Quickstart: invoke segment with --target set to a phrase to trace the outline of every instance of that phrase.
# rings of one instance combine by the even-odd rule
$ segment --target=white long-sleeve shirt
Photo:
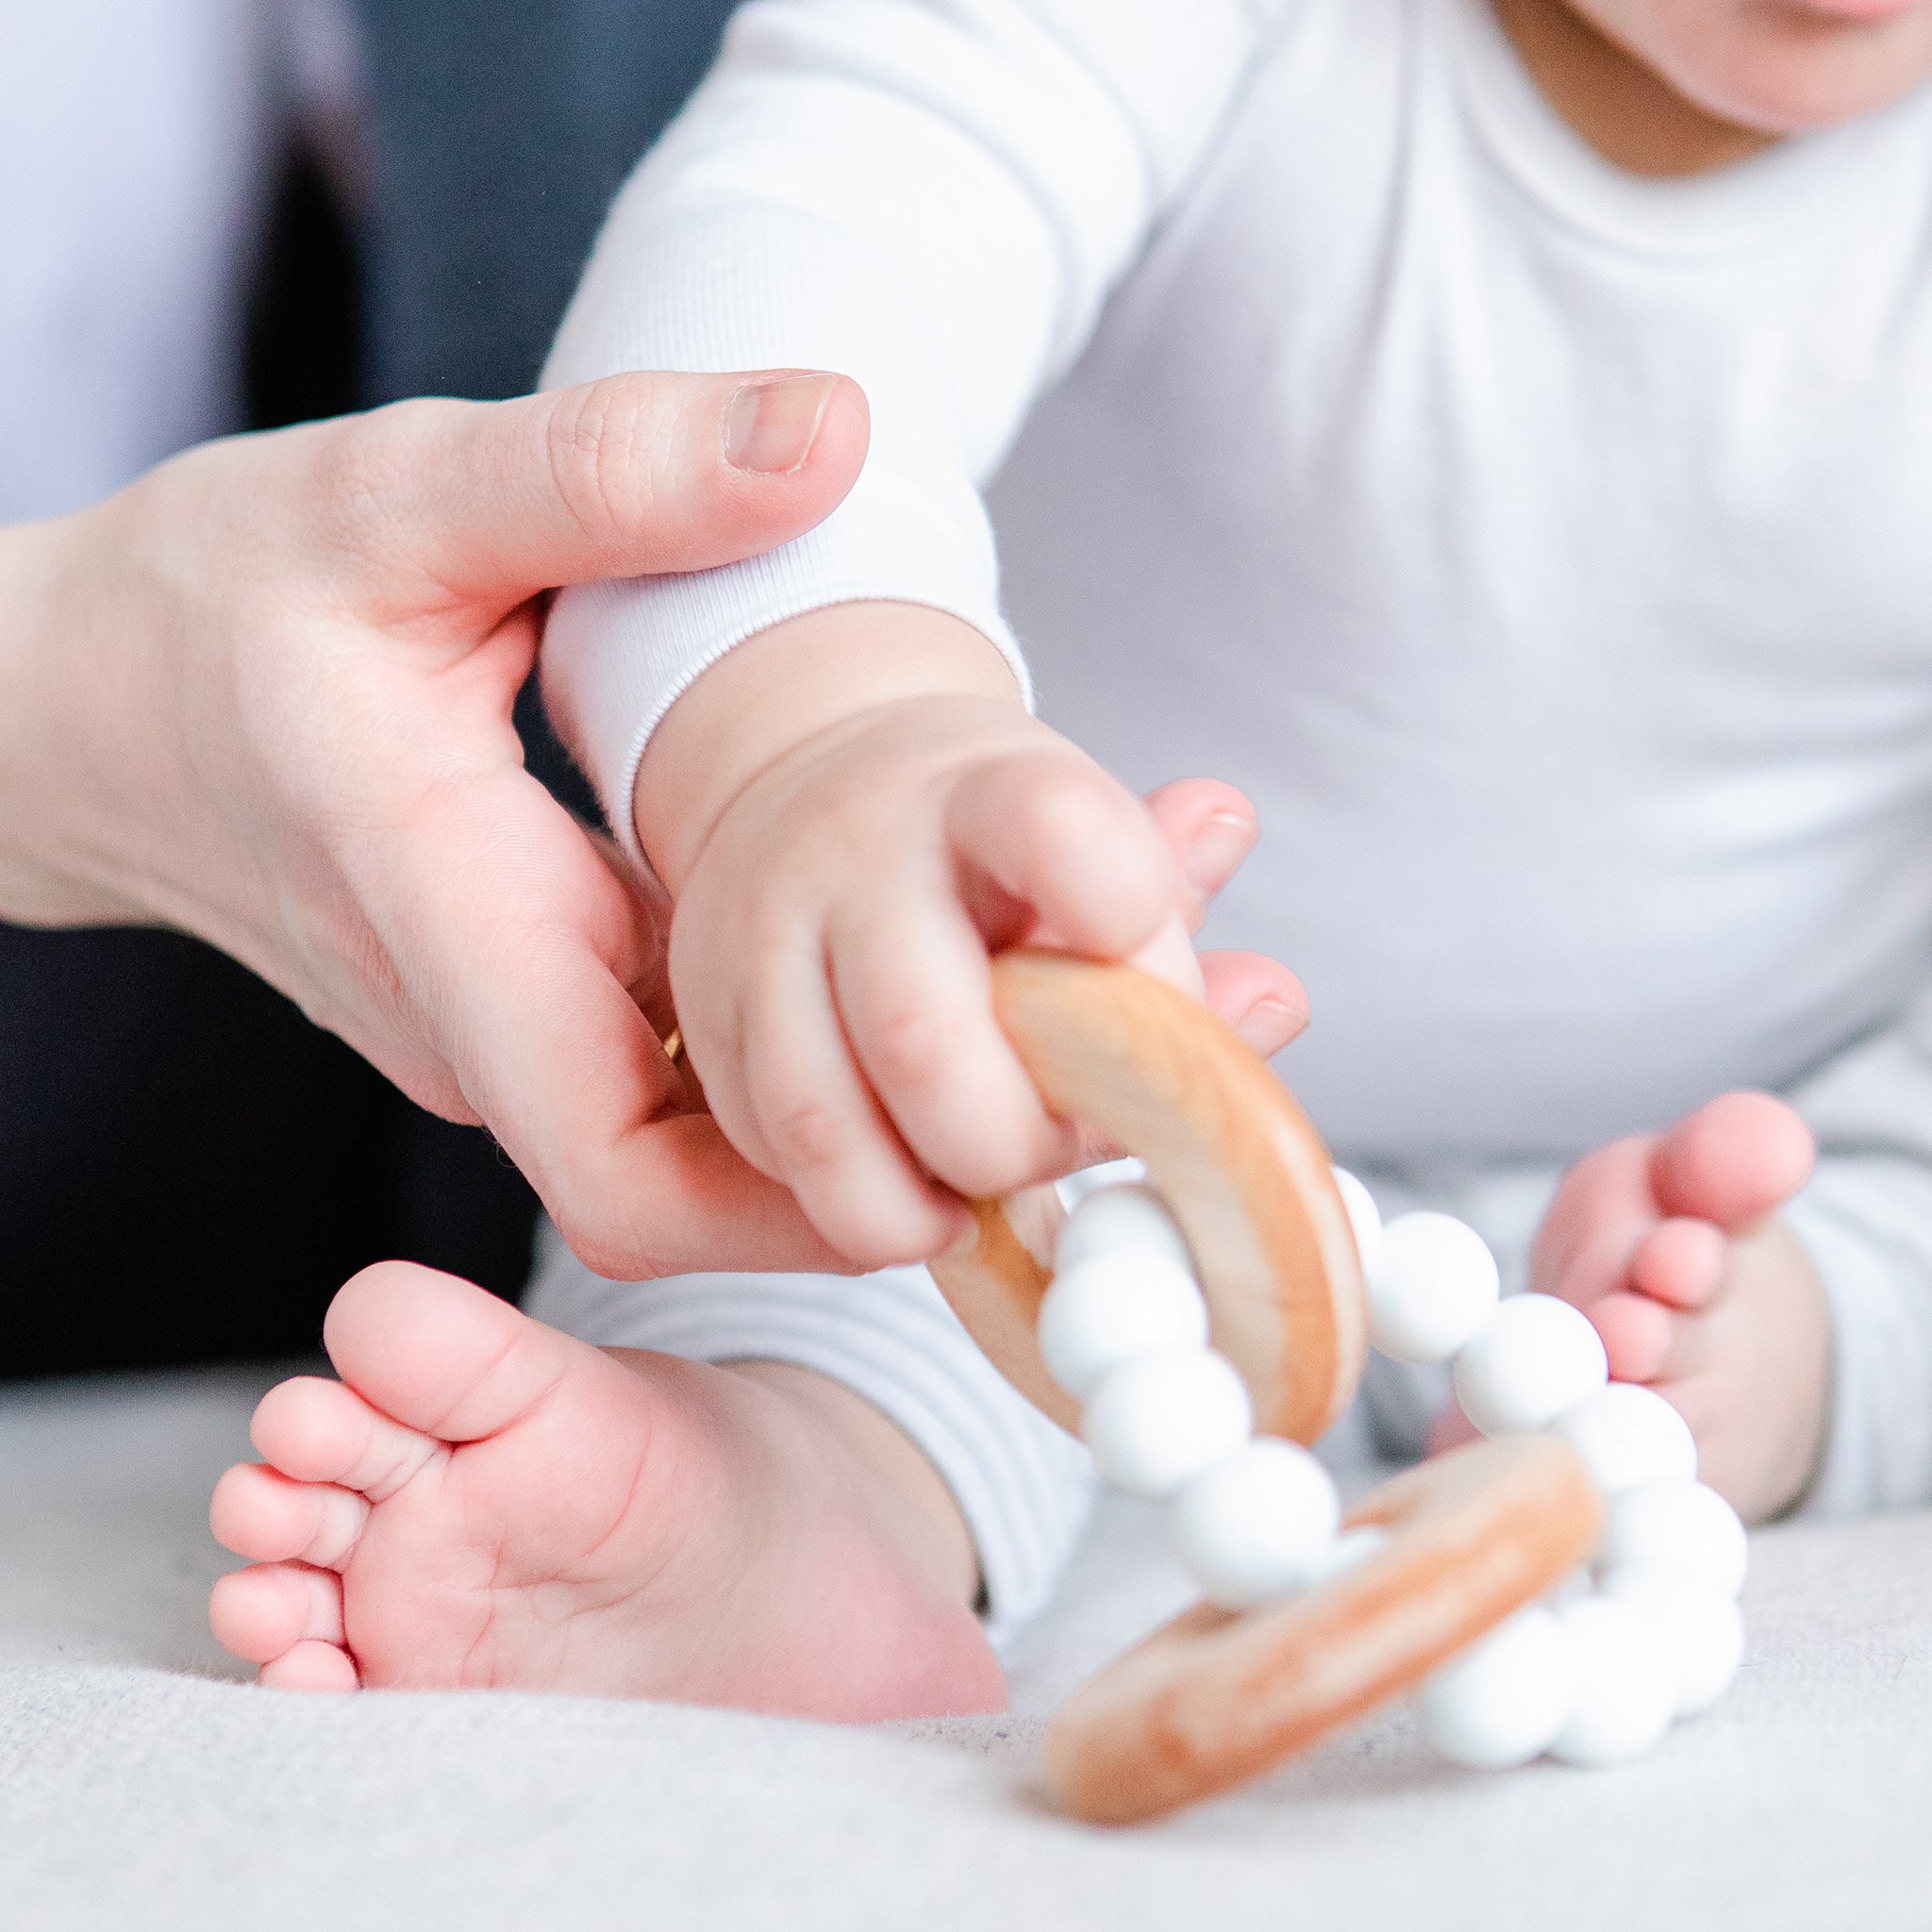
[[[1477,0],[761,0],[740,14],[719,70],[621,196],[550,364],[559,382],[624,367],[830,366],[867,387],[876,429],[865,476],[823,528],[766,558],[700,576],[571,593],[550,625],[547,687],[621,826],[647,732],[691,679],[740,639],[796,610],[858,596],[907,598],[957,611],[1026,665],[1044,715],[1137,785],[1205,771],[1241,783],[1260,806],[1263,842],[1218,907],[1208,938],[1274,953],[1307,980],[1315,1024],[1280,1065],[1343,1158],[1424,1192],[1465,1191],[1498,1171],[1543,1175],[1607,1135],[1657,1126],[1725,1086],[1808,1091],[1858,1042],[1900,1024],[1932,961],[1932,96],[1686,182],[1640,181],[1600,161],[1556,118]],[[1883,1235],[1835,1182],[1828,1124],[1822,1208],[1799,1208],[1840,1317],[1837,1416],[1822,1496],[1840,1508],[1932,1494],[1932,1208],[1915,1143]],[[1865,1116],[1895,1108],[1899,1081],[1867,1076]]]

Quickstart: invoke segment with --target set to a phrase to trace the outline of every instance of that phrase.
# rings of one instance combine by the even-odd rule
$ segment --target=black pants
[[[328,1295],[358,1266],[387,1256],[426,1260],[513,1295],[528,1267],[536,1204],[522,1178],[483,1131],[454,1127],[416,1108],[352,1052],[243,969],[194,940],[148,931],[35,932],[0,924],[0,1376],[288,1354],[315,1348]]]

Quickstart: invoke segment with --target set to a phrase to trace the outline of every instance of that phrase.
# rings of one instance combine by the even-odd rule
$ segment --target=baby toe
[[[264,1688],[308,1693],[337,1693],[358,1689],[359,1681],[354,1660],[341,1647],[314,1640],[305,1640],[275,1658],[261,1665],[258,1680]]]
[[[264,1465],[245,1464],[230,1468],[218,1482],[210,1504],[209,1520],[212,1532],[225,1548],[258,1562],[300,1561],[325,1568],[339,1569],[353,1550],[368,1517],[370,1506],[363,1496],[339,1487],[295,1481]]]
[[[1728,1243],[1723,1230],[1708,1221],[1682,1216],[1661,1222],[1640,1244],[1631,1261],[1631,1287],[1678,1310],[1694,1310],[1704,1307],[1715,1293],[1724,1275]]]
[[[264,1665],[309,1639],[336,1645],[344,1640],[340,1581],[329,1573],[291,1563],[258,1564],[218,1579],[211,1592],[208,1616],[210,1628],[223,1646],[245,1661]]]
[[[1625,1291],[1607,1295],[1587,1310],[1603,1341],[1611,1377],[1618,1381],[1649,1382],[1660,1373],[1671,1357],[1674,1329],[1679,1320],[1669,1307],[1648,1295]]]
[[[489,1291],[453,1276],[411,1263],[384,1261],[363,1271],[339,1290],[325,1321],[325,1343],[343,1379],[392,1429],[405,1425],[443,1441],[471,1441],[496,1435],[542,1403],[575,1363],[595,1354],[586,1345],[538,1324]]]
[[[338,1485],[379,1500],[393,1492],[445,1448],[440,1441],[391,1420],[344,1385],[316,1377],[297,1377],[272,1388],[258,1406],[251,1426],[251,1438],[266,1461],[284,1475],[302,1483]]]
[[[1574,1165],[1564,1177],[1539,1230],[1531,1261],[1532,1286],[1585,1308],[1625,1285],[1630,1256],[1658,1218],[1648,1180],[1652,1141],[1634,1136],[1596,1149]]]
[[[1806,1124],[1788,1104],[1765,1092],[1740,1091],[1722,1094],[1694,1111],[1657,1141],[1652,1161],[1652,1177],[1658,1203],[1666,1213],[1706,1219],[1735,1234],[1755,1226],[1805,1184],[1815,1158],[1815,1141]]]

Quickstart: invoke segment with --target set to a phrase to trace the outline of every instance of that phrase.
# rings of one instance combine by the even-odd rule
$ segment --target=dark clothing
[[[359,0],[374,81],[378,189],[369,240],[373,386],[378,398],[424,392],[491,398],[529,389],[608,207],[621,183],[709,65],[734,0]]]
[[[251,974],[197,941],[158,932],[33,933],[0,924],[0,1376],[274,1355],[314,1349],[326,1299],[354,1269],[383,1256],[422,1259],[514,1294],[527,1270],[536,1209],[528,1187],[483,1132],[445,1124],[410,1105],[359,1058]],[[374,207],[352,227],[299,154],[285,172],[249,333],[249,394],[259,427],[416,392],[493,397],[529,389],[609,197],[708,65],[733,0],[364,0],[376,158]],[[519,712],[535,769],[580,808],[587,797],[526,695]]]
[[[0,924],[0,1363],[8,1375],[284,1354],[315,1349],[328,1296],[358,1267],[385,1255],[429,1260],[513,1293],[527,1265],[533,1209],[521,1178],[479,1130],[457,1128],[415,1108],[354,1053],[240,966],[194,940],[151,931],[29,932]]]

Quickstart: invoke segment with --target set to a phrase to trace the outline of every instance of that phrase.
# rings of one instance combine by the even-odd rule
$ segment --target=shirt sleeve
[[[636,853],[628,797],[647,737],[680,691],[737,641],[800,611],[863,597],[928,604],[973,623],[1003,650],[1025,690],[1025,667],[1000,613],[994,545],[978,492],[1037,397],[1079,354],[1111,289],[1191,172],[1231,103],[1262,32],[1296,0],[756,0],[736,14],[718,66],[618,197],[544,373],[553,387],[638,368],[715,371],[824,367],[857,378],[872,405],[872,451],[853,494],[820,528],[767,556],[718,571],[581,588],[558,598],[549,622],[542,672],[551,711],[597,788],[617,835]]]

